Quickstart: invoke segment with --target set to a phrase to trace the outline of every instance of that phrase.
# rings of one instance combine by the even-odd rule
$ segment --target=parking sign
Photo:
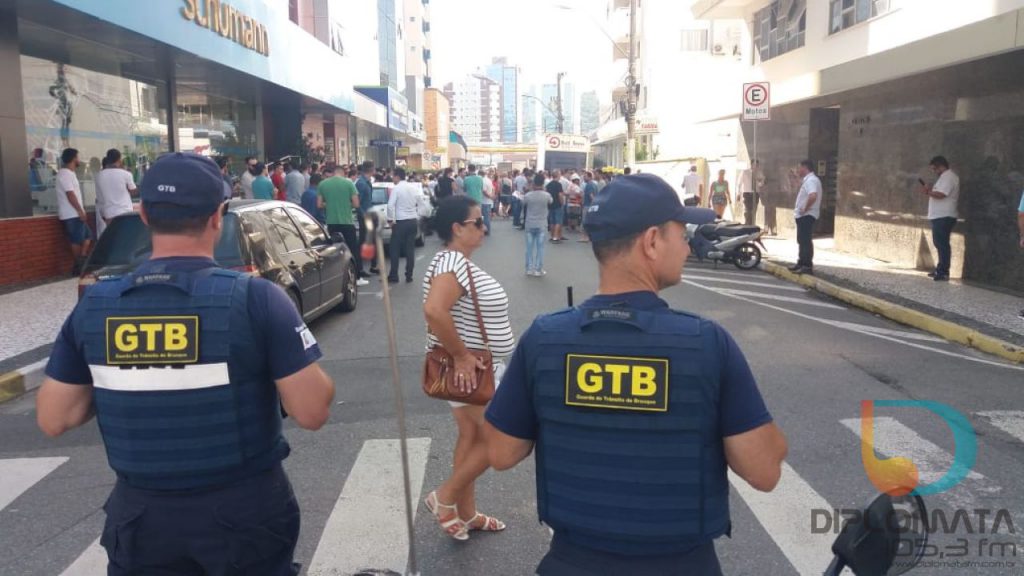
[[[743,84],[743,109],[742,120],[749,121],[770,120],[770,83],[764,82]]]

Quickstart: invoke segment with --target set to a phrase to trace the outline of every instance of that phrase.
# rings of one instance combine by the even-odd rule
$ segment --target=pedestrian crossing
[[[319,536],[306,573],[315,576],[360,574],[371,567],[379,573],[404,573],[408,559],[403,480],[398,440],[392,439],[366,439],[352,466],[338,482],[342,487],[321,531],[312,531]],[[729,479],[737,496],[750,511],[777,549],[760,553],[780,555],[798,574],[819,574],[831,559],[830,547],[836,532],[811,530],[810,510],[832,510],[842,502],[832,502],[824,496],[831,489],[827,483],[816,486],[807,478],[822,478],[821,469],[800,471],[798,465],[785,462],[778,487],[772,493],[760,493],[730,471]],[[905,421],[901,410],[896,416],[882,415],[874,417],[874,449],[880,458],[907,457],[918,467],[921,483],[933,483],[955,465],[952,452],[932,441],[934,430],[926,432],[915,428],[921,421]],[[7,508],[17,508],[19,498],[46,482],[65,482],[56,472],[70,457],[0,459],[0,522]],[[933,497],[929,504],[969,510],[989,507],[1014,486],[1002,486],[982,470],[972,469],[956,487]],[[1024,449],[1024,410],[982,410],[971,413],[969,420],[981,438],[995,436],[1015,449]],[[431,438],[408,439],[411,486],[416,514],[428,513],[419,505],[428,465],[448,467],[448,454],[431,458]],[[105,573],[106,555],[97,538],[83,544],[84,548],[62,571],[51,572],[63,576],[95,576]],[[856,440],[845,443],[849,458],[843,458],[845,469],[834,476],[863,474],[856,449],[862,431],[860,418],[842,418],[833,422],[838,430],[847,430]],[[854,500],[865,499],[867,494],[851,495]],[[722,562],[728,563],[728,548]]]

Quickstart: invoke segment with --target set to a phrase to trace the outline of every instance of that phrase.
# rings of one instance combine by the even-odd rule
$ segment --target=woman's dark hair
[[[107,151],[105,156],[102,161],[102,166],[105,168],[111,166],[115,164],[121,160],[122,156],[121,152],[117,148],[112,148]]]
[[[545,176],[541,173],[537,173],[533,178],[533,186],[543,187],[545,183]]]
[[[463,223],[468,217],[472,208],[478,205],[478,202],[469,197],[461,195],[447,197],[440,201],[435,216],[435,228],[439,237],[446,246],[453,238],[452,225],[458,223]]]

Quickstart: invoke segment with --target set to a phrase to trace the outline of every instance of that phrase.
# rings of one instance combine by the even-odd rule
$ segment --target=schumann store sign
[[[289,20],[287,1],[278,0],[52,0],[57,3],[219,64],[281,86],[347,111],[354,109],[349,59],[342,56]],[[331,69],[333,74],[323,75],[323,69]]]

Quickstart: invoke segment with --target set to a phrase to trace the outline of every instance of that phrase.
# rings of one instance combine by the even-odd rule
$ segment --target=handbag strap
[[[475,282],[472,272],[472,263],[466,258],[467,266],[467,274],[470,287],[471,297],[473,303],[479,330],[484,342],[485,349],[490,353],[490,345],[487,333],[484,324],[478,300]]]

